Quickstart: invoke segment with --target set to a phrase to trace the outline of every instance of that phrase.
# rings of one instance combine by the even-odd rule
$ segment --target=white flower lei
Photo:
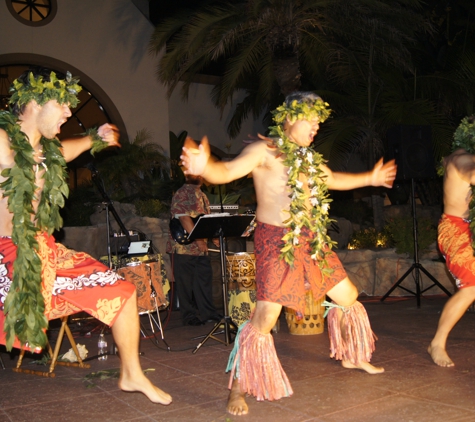
[[[275,144],[279,151],[283,156],[283,163],[288,169],[288,178],[287,185],[291,190],[291,201],[288,212],[290,217],[284,221],[285,226],[289,229],[282,239],[284,243],[280,257],[293,267],[294,259],[294,249],[300,246],[300,235],[303,227],[308,228],[314,234],[313,238],[309,241],[311,249],[311,258],[318,261],[323,271],[331,271],[326,262],[325,257],[336,243],[327,235],[327,227],[333,221],[329,217],[329,204],[332,200],[329,197],[324,175],[320,165],[325,162],[323,156],[309,147],[300,147],[286,136],[281,126],[271,127],[270,135],[277,137]],[[306,177],[310,194],[305,193],[303,182],[299,180],[300,173]],[[311,206],[309,210],[306,205],[307,199]]]

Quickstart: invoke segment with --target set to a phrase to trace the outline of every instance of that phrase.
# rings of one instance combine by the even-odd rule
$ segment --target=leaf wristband
[[[93,156],[97,153],[100,152],[109,146],[107,142],[104,141],[102,137],[100,137],[98,133],[97,128],[90,128],[86,130],[86,132],[82,135],[87,136],[91,138],[92,142],[92,146],[90,150],[91,155]]]

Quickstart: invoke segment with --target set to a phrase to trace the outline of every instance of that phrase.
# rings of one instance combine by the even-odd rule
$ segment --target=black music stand
[[[400,277],[380,300],[382,303],[397,287],[417,297],[416,298],[417,308],[420,308],[421,300],[421,295],[428,290],[435,286],[437,286],[450,297],[451,293],[431,274],[422,265],[419,261],[418,252],[418,236],[415,197],[414,179],[412,177],[411,182],[411,191],[412,213],[413,221],[414,261],[411,267]],[[416,290],[415,292],[401,285],[405,278],[414,270],[414,278]],[[420,270],[434,283],[422,290],[421,291],[420,280]]]
[[[231,335],[231,331],[237,332],[237,327],[228,314],[228,304],[226,274],[225,247],[224,237],[241,237],[245,233],[250,233],[249,228],[254,219],[254,215],[235,215],[209,214],[200,217],[188,237],[192,240],[204,238],[219,238],[220,247],[221,269],[221,275],[223,290],[223,295],[224,315],[221,319],[208,334],[203,341],[199,343],[192,353],[196,353],[203,344],[210,338],[227,345],[232,344]],[[224,341],[214,335],[223,324],[225,337]]]

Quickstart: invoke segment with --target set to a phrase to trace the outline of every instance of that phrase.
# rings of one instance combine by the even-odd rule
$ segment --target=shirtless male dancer
[[[84,310],[112,327],[114,339],[120,351],[121,367],[119,386],[123,391],[143,393],[152,402],[167,405],[172,401],[171,396],[152,384],[142,371],[139,359],[139,318],[137,308],[135,287],[86,254],[69,250],[54,241],[52,232],[63,224],[58,212],[68,192],[65,176],[65,164],[88,150],[97,151],[110,146],[120,146],[118,128],[106,123],[96,130],[88,130],[88,135],[60,142],[56,137],[61,127],[71,115],[70,107],[75,107],[78,102],[77,95],[81,88],[68,72],[64,77],[46,69],[34,69],[26,72],[14,81],[10,89],[12,111],[0,111],[0,285],[0,341],[10,349],[27,343],[31,349],[45,346],[48,320]]]
[[[397,171],[394,161],[384,164],[381,159],[370,172],[351,174],[331,171],[324,163],[322,156],[310,148],[320,124],[328,117],[330,111],[320,97],[311,92],[297,92],[288,96],[283,104],[273,112],[274,126],[270,128],[270,138],[263,137],[244,148],[240,155],[231,161],[215,162],[211,161],[208,140],[204,136],[198,149],[191,147],[192,141],[186,141],[181,158],[188,174],[200,175],[209,182],[215,184],[226,183],[252,173],[257,198],[255,242],[257,296],[256,307],[250,321],[242,324],[236,337],[228,368],[231,372],[227,411],[235,416],[248,414],[245,394],[255,395],[258,400],[274,400],[292,395],[292,389],[278,359],[270,332],[279,317],[283,305],[295,309],[298,317],[302,317],[305,309],[305,292],[311,289],[315,299],[328,295],[336,305],[330,309],[328,316],[331,357],[341,360],[344,368],[359,368],[371,374],[382,373],[384,369],[369,364],[374,348],[374,338],[364,306],[357,302],[358,290],[348,278],[337,256],[331,249],[332,241],[325,232],[328,221],[328,208],[327,189],[349,190],[366,186],[383,186],[391,188]]]
[[[475,209],[473,205],[475,180],[475,115],[464,118],[454,134],[454,140],[452,146],[452,153],[443,159],[443,196],[444,210],[438,226],[438,242],[441,253],[445,256],[447,268],[455,279],[458,290],[454,295],[449,298],[443,310],[439,320],[437,331],[428,348],[429,353],[436,364],[443,367],[453,367],[454,363],[447,354],[446,347],[446,342],[450,332],[475,300],[475,261],[473,245],[473,232],[470,227],[475,218]]]

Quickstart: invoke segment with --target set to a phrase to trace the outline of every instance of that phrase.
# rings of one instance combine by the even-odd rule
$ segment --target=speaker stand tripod
[[[421,300],[421,295],[436,285],[445,293],[449,296],[451,296],[450,292],[431,274],[420,264],[418,254],[418,236],[415,198],[414,180],[412,177],[411,182],[411,196],[413,224],[414,254],[414,261],[411,267],[404,273],[400,279],[396,281],[393,285],[380,300],[383,301],[398,287],[403,290],[411,294],[416,296],[417,303],[417,307],[420,308]],[[401,284],[410,273],[414,272],[415,292],[401,285]],[[421,291],[420,276],[420,270],[434,283],[428,287]]]

